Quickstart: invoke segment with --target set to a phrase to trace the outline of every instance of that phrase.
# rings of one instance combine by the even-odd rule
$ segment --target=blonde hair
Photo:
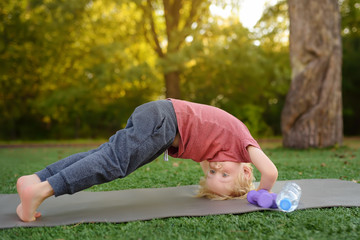
[[[238,199],[242,199],[246,198],[248,192],[254,189],[255,189],[253,182],[255,179],[253,175],[253,168],[251,164],[249,163],[241,163],[246,165],[250,170],[250,176],[248,179],[241,171],[235,181],[235,184],[230,195],[219,195],[211,191],[208,187],[206,183],[206,178],[201,178],[199,183],[200,187],[196,197],[204,197],[208,198],[212,200],[217,200]]]

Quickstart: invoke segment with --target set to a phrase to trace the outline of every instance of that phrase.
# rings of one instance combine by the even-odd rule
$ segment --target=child
[[[246,196],[247,192],[251,190],[253,177],[250,162],[262,173],[259,188],[270,191],[277,178],[277,169],[270,159],[265,155],[244,124],[236,118],[223,110],[210,106],[172,99],[150,102],[137,107],[129,119],[125,128],[117,132],[105,143],[96,149],[87,152],[75,154],[52,164],[37,173],[19,178],[17,182],[17,189],[21,202],[16,210],[20,219],[24,221],[35,221],[41,214],[35,211],[45,199],[53,195],[58,196],[65,194],[72,194],[95,185],[125,177],[138,168],[150,162],[163,153],[179,158],[191,159],[200,163],[206,177],[200,182],[201,188],[198,195],[216,199],[226,199]]]

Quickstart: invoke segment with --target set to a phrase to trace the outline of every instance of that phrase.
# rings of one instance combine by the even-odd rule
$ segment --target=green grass
[[[338,207],[332,208],[301,210],[286,214],[281,212],[268,211],[248,213],[237,215],[226,215],[199,217],[188,217],[159,219],[116,224],[106,223],[78,224],[67,226],[32,228],[17,228],[0,230],[0,239],[160,239],[318,239],[359,239],[360,233],[360,208],[348,208]],[[360,182],[360,148],[354,148],[342,147],[340,148],[316,150],[292,150],[280,148],[268,148],[264,150],[278,167],[280,180],[315,178],[333,178]],[[126,178],[117,180],[109,183],[93,187],[87,191],[105,191],[134,188],[141,188],[160,187],[197,184],[202,173],[199,165],[191,160],[170,159],[169,163],[165,162],[160,158],[140,169]],[[15,183],[19,176],[40,170],[48,164],[74,153],[87,150],[88,147],[74,147],[70,148],[6,148],[0,149],[0,193],[16,193]],[[258,180],[260,176],[256,170],[255,175]]]

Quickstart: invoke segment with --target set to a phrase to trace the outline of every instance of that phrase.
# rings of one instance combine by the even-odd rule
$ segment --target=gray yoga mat
[[[103,192],[80,192],[73,195],[65,195],[57,198],[53,197],[49,198],[40,206],[39,210],[43,215],[34,222],[28,223],[21,222],[18,218],[15,212],[16,208],[19,203],[19,199],[17,194],[0,194],[0,228],[25,227],[35,227],[65,225],[78,223],[97,222],[114,222],[114,223],[172,217],[191,216],[201,216],[223,214],[237,214],[265,210],[247,202],[247,200],[236,200],[214,201],[202,198],[195,198],[194,195],[198,187],[194,185],[192,186],[184,186],[164,188],[146,189],[137,189]],[[333,179],[308,179],[306,180],[294,180],[302,189],[302,195],[298,209],[316,208],[342,206],[347,207],[360,207],[360,184],[352,182]],[[278,181],[272,190],[277,193],[287,181]]]

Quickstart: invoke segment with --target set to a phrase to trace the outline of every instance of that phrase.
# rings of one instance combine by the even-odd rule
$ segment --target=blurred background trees
[[[22,0],[14,1],[4,0],[0,5],[0,139],[26,139],[107,137],[124,126],[133,109],[141,103],[171,96],[221,107],[245,122],[255,136],[269,136],[280,135],[280,115],[290,83],[291,72],[289,59],[287,2],[282,0],[273,5],[269,5],[254,29],[249,30],[240,23],[237,12],[225,18],[211,14],[209,9],[211,5],[225,6],[230,3],[235,10],[242,5],[236,1],[204,0],[191,1],[119,0]],[[359,88],[360,37],[358,28],[360,19],[360,7],[356,0],[341,0],[340,5],[342,20],[343,52],[343,90],[345,135],[360,135],[360,115],[357,92]]]
[[[344,128],[344,135],[360,135],[360,100],[359,96],[360,82],[360,3],[356,0],[342,0],[340,3],[340,7],[342,18],[342,33],[343,55],[343,64],[342,68],[343,84],[343,106]]]

